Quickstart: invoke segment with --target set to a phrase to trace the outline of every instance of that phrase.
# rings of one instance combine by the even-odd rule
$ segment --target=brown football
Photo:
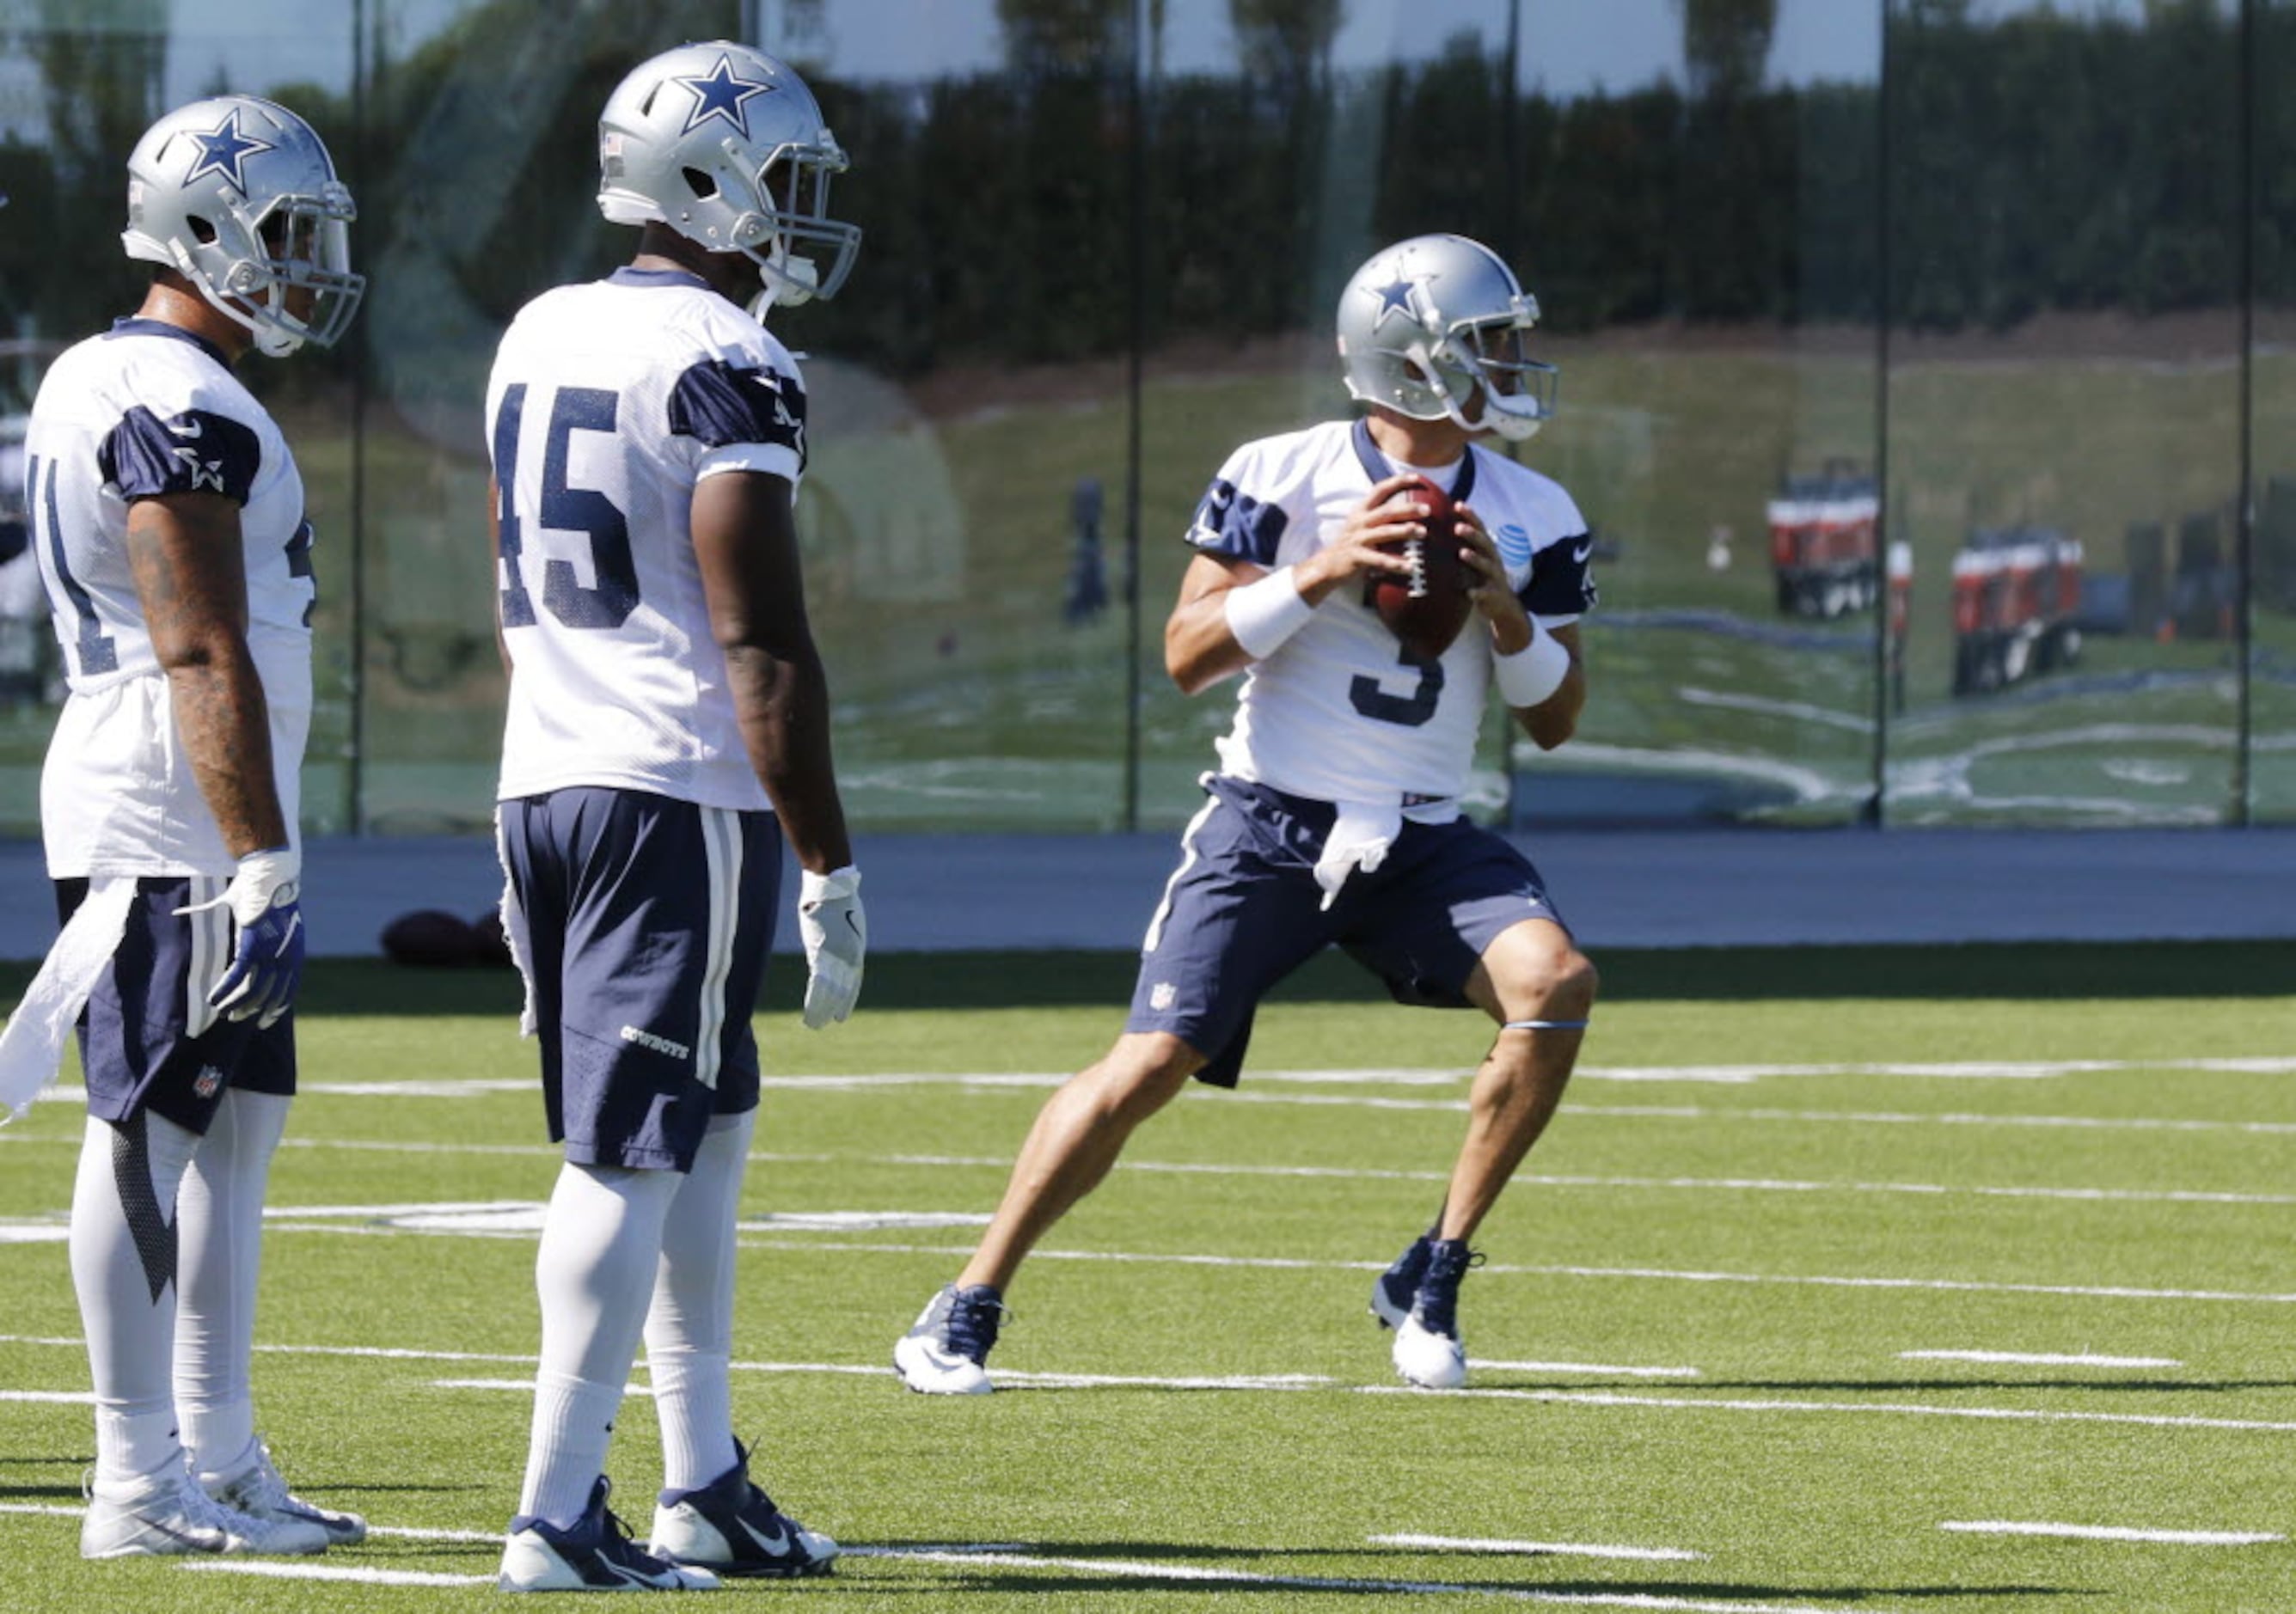
[[[1468,592],[1475,576],[1459,557],[1449,496],[1440,487],[1423,479],[1403,492],[1429,509],[1422,522],[1429,535],[1424,540],[1407,540],[1400,547],[1413,565],[1409,574],[1379,574],[1369,582],[1366,602],[1408,651],[1429,660],[1438,658],[1456,640],[1473,608]]]

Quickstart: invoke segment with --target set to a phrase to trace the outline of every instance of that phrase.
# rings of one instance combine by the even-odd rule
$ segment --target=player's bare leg
[[[1541,919],[1513,926],[1491,944],[1467,990],[1502,1026],[1470,1089],[1470,1122],[1435,1225],[1374,1286],[1374,1314],[1398,1331],[1393,1353],[1398,1370],[1414,1382],[1444,1389],[1464,1381],[1464,1355],[1456,1318],[1456,1284],[1472,1258],[1466,1244],[1557,1109],[1584,1036],[1598,984],[1595,970],[1560,927]]]
[[[996,1339],[1004,1290],[1037,1241],[1074,1205],[1103,1181],[1135,1128],[1172,1100],[1204,1061],[1201,1055],[1167,1032],[1121,1035],[1106,1057],[1065,1082],[1042,1107],[1017,1158],[1004,1195],[980,1244],[955,1282],[939,1292],[896,1348],[896,1366],[909,1387],[928,1393],[975,1394],[991,1389],[982,1364]]]
[[[1175,1036],[1159,1032],[1121,1035],[1105,1058],[1070,1079],[1044,1104],[1020,1152],[1004,1195],[978,1249],[958,1279],[960,1288],[984,1284],[1003,1291],[1038,1238],[1105,1178],[1134,1129],[1177,1095],[1204,1059]]]
[[[1469,1130],[1454,1167],[1438,1230],[1442,1240],[1466,1240],[1477,1230],[1518,1166],[1553,1118],[1575,1064],[1599,984],[1595,968],[1558,925],[1532,919],[1503,932],[1488,948],[1467,993],[1504,1027],[1484,1059],[1471,1090]]]

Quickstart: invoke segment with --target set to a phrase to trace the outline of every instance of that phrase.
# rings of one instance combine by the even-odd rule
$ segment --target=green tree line
[[[2209,0],[2155,0],[2141,18],[2033,13],[1983,20],[1963,0],[1897,0],[1878,79],[1784,86],[1763,81],[1767,12],[1718,26],[1699,7],[1692,80],[1563,98],[1516,93],[1499,40],[1464,35],[1429,60],[1358,72],[1333,69],[1327,50],[1337,10],[1253,0],[1237,13],[1245,70],[1211,77],[1135,70],[1127,11],[1084,33],[1027,26],[1009,4],[1006,70],[897,86],[814,76],[831,123],[855,159],[835,201],[870,237],[847,297],[803,315],[802,340],[910,374],[955,360],[1070,361],[1185,336],[1241,339],[1321,327],[1340,275],[1383,239],[1452,228],[1488,239],[1519,264],[1558,329],[1647,321],[1893,321],[1918,329],[2007,326],[2044,309],[2170,310],[2226,305],[2251,264],[2260,297],[2296,294],[2296,7],[2251,7],[2247,22]],[[299,88],[291,97],[348,160],[373,231],[422,226],[459,233],[458,263],[472,297],[504,317],[538,286],[611,264],[627,243],[589,208],[594,107],[635,53],[724,21],[725,4],[692,4],[664,21],[591,6],[549,43],[582,54],[546,131],[488,218],[423,219],[442,176],[395,160],[401,148],[477,165],[491,160],[482,119],[462,143],[435,137],[456,62],[532,32],[521,8],[481,7],[411,58],[378,66],[358,102]],[[127,279],[109,272],[121,207],[119,162],[157,94],[156,37],[82,37],[56,20],[25,44],[42,70],[54,136],[0,140],[0,326],[76,335],[116,313]]]

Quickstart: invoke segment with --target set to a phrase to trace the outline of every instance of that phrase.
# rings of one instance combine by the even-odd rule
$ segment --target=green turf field
[[[832,1580],[723,1594],[892,1610],[1463,1608],[1508,1600],[1595,1610],[2229,1614],[2296,1607],[2296,1244],[2290,1240],[2296,1032],[2284,946],[1621,953],[1566,1110],[1476,1242],[1489,1255],[1462,1299],[1473,1380],[1456,1394],[1404,1391],[1364,1307],[1372,1275],[1426,1222],[1459,1133],[1464,1078],[1485,1042],[1476,1020],[1374,1004],[1343,965],[1317,966],[1261,1015],[1251,1080],[1235,1095],[1193,1092],[1138,1136],[1130,1160],[1052,1236],[1016,1287],[996,1397],[949,1403],[904,1394],[889,1370],[891,1341],[959,1262],[1049,1081],[1096,1052],[1117,1026],[1129,962],[1100,954],[882,957],[857,1019],[825,1035],[798,1028],[785,964],[760,1021],[772,1086],[747,1192],[735,1413],[778,1501],[849,1549]],[[368,1544],[260,1579],[224,1564],[81,1563],[73,1518],[92,1437],[86,1385],[61,1237],[80,1112],[63,1100],[0,1133],[0,1603],[7,1610],[435,1609],[483,1600],[524,1454],[535,1212],[554,1176],[505,979],[325,963],[306,990],[305,1094],[275,1174],[257,1384],[262,1419],[291,1478],[379,1527]],[[644,1396],[629,1401],[614,1462],[624,1509],[644,1529],[660,1462]]]

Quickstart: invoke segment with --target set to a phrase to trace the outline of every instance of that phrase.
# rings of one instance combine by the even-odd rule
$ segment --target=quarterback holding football
[[[1326,946],[1341,946],[1409,1004],[1481,1008],[1498,1028],[1471,1088],[1469,1127],[1435,1220],[1375,1283],[1371,1301],[1403,1378],[1423,1388],[1457,1387],[1467,1372],[1456,1305],[1473,1234],[1557,1106],[1587,1025],[1597,982],[1529,862],[1511,843],[1465,819],[1461,802],[1490,689],[1542,749],[1570,739],[1587,696],[1577,621],[1594,603],[1587,523],[1559,485],[1480,443],[1528,439],[1553,413],[1556,372],[1526,351],[1539,307],[1495,252],[1463,236],[1406,239],[1373,256],[1345,285],[1336,319],[1340,358],[1362,416],[1244,444],[1217,473],[1186,536],[1194,551],[1164,634],[1168,672],[1190,694],[1242,673],[1235,717],[1146,937],[1130,1017],[1109,1054],[1059,1088],[1037,1117],[980,1249],[896,1347],[896,1368],[914,1390],[980,1394],[1010,1280],[1041,1234],[1106,1175],[1134,1128],[1194,1079],[1230,1087],[1239,1079],[1258,1004],[1279,981]]]

